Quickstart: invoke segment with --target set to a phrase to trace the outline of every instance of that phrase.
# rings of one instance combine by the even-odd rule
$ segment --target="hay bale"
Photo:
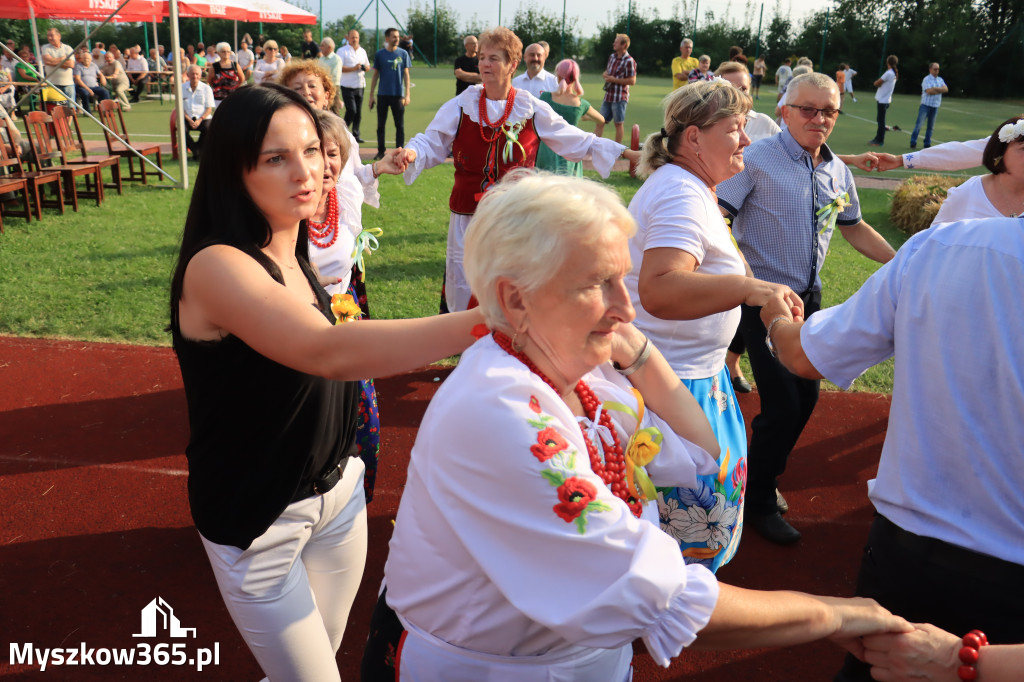
[[[913,176],[904,181],[893,194],[890,216],[894,224],[902,230],[912,235],[929,227],[934,219],[947,195],[948,189],[962,184],[967,178],[935,175]]]

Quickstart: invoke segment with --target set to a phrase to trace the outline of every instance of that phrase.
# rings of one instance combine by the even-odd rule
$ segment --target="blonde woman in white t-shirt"
[[[696,488],[676,488],[658,494],[662,529],[678,541],[687,563],[700,563],[714,571],[731,559],[739,543],[746,478],[747,434],[725,361],[726,351],[740,321],[740,304],[758,306],[777,298],[802,311],[800,298],[787,287],[754,279],[718,208],[714,186],[743,170],[743,149],[751,142],[743,129],[751,98],[725,81],[694,83],[673,92],[665,101],[664,129],[646,138],[640,172],[649,176],[628,207],[639,227],[630,244],[632,268],[626,280],[637,315],[635,324],[652,340],[704,410],[720,443],[719,472],[699,478]]]

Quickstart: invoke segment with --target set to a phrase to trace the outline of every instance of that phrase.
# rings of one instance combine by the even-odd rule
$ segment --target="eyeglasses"
[[[799,110],[801,116],[805,119],[810,120],[820,113],[826,119],[834,119],[841,113],[841,109],[829,108],[818,108],[810,106],[787,104],[786,106]]]

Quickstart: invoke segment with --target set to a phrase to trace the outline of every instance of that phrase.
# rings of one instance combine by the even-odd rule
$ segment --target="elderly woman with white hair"
[[[226,42],[219,42],[216,46],[216,53],[219,59],[208,63],[207,72],[207,80],[213,91],[216,107],[241,85],[245,82],[245,76],[237,61],[232,60],[232,53],[231,46]]]
[[[709,646],[760,646],[799,643],[827,636],[843,639],[879,630],[906,630],[909,626],[870,602],[819,598],[804,594],[755,592],[719,584],[704,566],[684,564],[675,541],[658,528],[653,485],[692,485],[698,474],[716,470],[717,443],[699,407],[657,350],[632,326],[633,309],[623,281],[630,268],[628,241],[636,226],[614,192],[596,183],[569,177],[541,175],[502,182],[484,197],[466,235],[466,270],[491,333],[469,348],[427,409],[415,444],[385,571],[386,588],[377,611],[393,607],[406,631],[399,649],[396,679],[463,681],[561,680],[619,682],[629,679],[633,639],[642,638],[654,659],[664,666],[699,636]]]
[[[275,80],[278,74],[285,66],[285,61],[279,57],[279,47],[277,42],[273,40],[266,40],[263,45],[263,57],[255,62],[253,69],[253,79],[256,84],[261,84],[265,82],[271,82]]]

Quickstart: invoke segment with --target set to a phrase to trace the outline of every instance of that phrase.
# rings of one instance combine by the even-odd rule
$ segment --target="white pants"
[[[445,297],[449,312],[466,311],[472,293],[466,279],[463,267],[465,233],[469,223],[473,216],[451,213],[448,233],[446,255]]]
[[[257,538],[247,550],[216,544],[202,538],[222,596],[233,621],[270,681],[305,681],[316,682],[341,680],[335,659],[363,573],[367,549],[366,509],[362,483],[364,466],[359,458],[350,458],[340,482],[326,494],[292,503],[263,535]]]
[[[399,682],[523,682],[630,682],[632,678],[632,643],[615,649],[598,649],[579,646],[538,656],[503,656],[480,653],[451,645],[421,630],[407,621],[401,620],[406,629],[397,662]]]

